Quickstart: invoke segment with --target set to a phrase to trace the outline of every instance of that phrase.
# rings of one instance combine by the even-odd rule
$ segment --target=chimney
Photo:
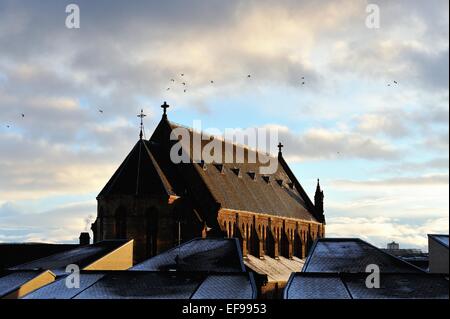
[[[91,244],[90,243],[90,236],[88,232],[81,232],[79,238],[79,244],[82,246]]]

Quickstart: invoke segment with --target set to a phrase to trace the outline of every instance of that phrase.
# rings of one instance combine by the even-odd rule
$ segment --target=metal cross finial
[[[280,154],[282,152],[282,148],[285,146],[280,142],[279,143],[278,145],[279,151]]]
[[[166,116],[166,112],[168,107],[169,109],[170,105],[169,106],[165,100],[164,102],[161,106],[161,109],[162,107],[164,111],[163,116]]]
[[[142,139],[143,135],[143,118],[147,115],[143,113],[143,109],[141,109],[141,111],[139,115],[136,116],[140,118],[140,139]]]

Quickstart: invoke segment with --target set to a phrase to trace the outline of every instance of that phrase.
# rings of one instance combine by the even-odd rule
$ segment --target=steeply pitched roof
[[[366,267],[370,264],[374,264],[379,266],[381,272],[386,273],[420,273],[422,270],[398,258],[388,254],[364,241],[356,238],[344,239],[346,238],[321,238],[316,241],[312,248],[303,268],[303,272],[342,272],[357,273],[366,271]]]
[[[380,288],[368,288],[365,283],[368,275],[367,273],[293,273],[284,291],[284,298],[289,299],[403,299],[449,299],[449,290],[448,279],[444,276],[425,273],[381,273]]]
[[[123,245],[128,241],[125,240],[109,240],[96,243],[92,245],[83,246],[52,255],[26,263],[9,268],[14,271],[21,270],[50,270],[58,275],[65,274],[66,265],[73,264],[78,265],[81,269]]]
[[[123,195],[173,195],[175,194],[169,182],[156,161],[150,149],[150,141],[139,140],[100,193],[99,197],[118,194]]]
[[[216,238],[198,238],[187,242],[177,247],[171,249],[134,266],[129,270],[148,271],[165,271],[172,270],[198,272],[241,272],[245,271],[245,267],[242,261],[242,256],[237,238],[222,239]]]
[[[435,234],[429,234],[428,236],[448,249],[449,247],[449,235]]]
[[[210,200],[220,204],[221,208],[267,214],[313,221],[317,221],[315,209],[310,199],[284,161],[277,158],[270,157],[278,165],[275,173],[266,176],[260,175],[260,168],[267,166],[268,155],[259,153],[246,147],[221,141],[222,149],[222,161],[217,163],[202,165],[196,157],[192,149],[194,139],[202,140],[202,151],[209,141],[200,138],[199,133],[185,127],[190,135],[190,141],[181,139],[180,143],[184,150],[188,150],[194,164],[183,164],[175,165],[180,173],[176,178],[184,178],[184,184],[188,188],[194,183],[204,186],[205,192],[194,191],[190,194],[194,197],[198,196],[197,201],[204,202],[205,193],[209,193]],[[184,127],[168,121],[164,116],[150,140],[157,145],[173,145],[175,141],[169,141],[170,132],[175,129]],[[236,159],[239,153],[245,154],[240,163]],[[248,161],[249,155],[257,159],[256,164]],[[224,163],[225,158],[235,159],[233,163]],[[168,153],[168,147],[164,150]]]

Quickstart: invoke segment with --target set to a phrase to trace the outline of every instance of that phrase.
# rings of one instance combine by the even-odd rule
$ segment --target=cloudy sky
[[[80,29],[66,29],[66,1],[19,1],[0,0],[0,241],[73,242],[96,214],[96,196],[139,137],[136,113],[143,108],[148,115],[145,122],[147,138],[161,117],[160,105],[165,99],[170,104],[169,119],[190,126],[194,120],[202,120],[203,127],[228,128],[276,127],[285,146],[284,154],[307,191],[313,196],[317,177],[324,188],[328,236],[362,237],[381,247],[393,239],[405,247],[427,248],[426,233],[448,233],[449,215],[449,21],[447,0],[415,1],[374,0],[380,9],[380,29],[370,29],[365,25],[367,0],[333,1],[242,1],[181,1],[72,1],[80,6]]]

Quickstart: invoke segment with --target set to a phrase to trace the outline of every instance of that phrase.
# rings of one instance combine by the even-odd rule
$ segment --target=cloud
[[[37,242],[66,243],[77,242],[79,233],[86,230],[86,219],[95,214],[96,210],[96,205],[95,201],[89,201],[85,202],[78,202],[57,206],[50,210],[33,213],[25,213],[22,208],[9,202],[0,205],[0,227],[2,231],[0,234],[0,242]]]
[[[383,188],[387,187],[408,186],[424,186],[428,185],[430,186],[449,185],[449,174],[436,174],[434,175],[423,176],[407,177],[395,177],[386,179],[357,181],[353,180],[337,180],[333,182],[333,185],[337,187],[352,188],[358,187],[359,188],[369,188],[378,187]]]
[[[331,207],[346,217],[346,209],[359,216],[361,208],[368,208],[367,215],[371,217],[382,209],[393,209],[422,216],[434,211],[442,212],[433,192],[448,188],[448,163],[426,162],[428,158],[442,158],[448,150],[448,0],[435,0],[432,5],[420,1],[380,1],[382,26],[378,30],[368,30],[365,25],[365,1],[218,1],[134,1],[126,4],[119,1],[77,1],[81,9],[81,29],[72,31],[64,27],[66,3],[53,0],[38,2],[3,0],[0,4],[0,203],[11,202],[20,205],[32,199],[43,198],[51,202],[55,196],[95,194],[106,182],[136,141],[138,132],[135,114],[142,108],[147,112],[146,125],[150,133],[158,118],[152,112],[165,100],[178,108],[175,116],[189,113],[229,122],[228,126],[258,127],[276,120],[287,161],[314,160],[318,168],[347,175],[330,184],[328,196],[333,200]],[[368,175],[361,181],[350,172],[329,165],[338,160],[345,163],[361,159],[371,172],[374,167],[386,167],[383,178],[373,179]],[[41,232],[35,227],[27,239],[69,239],[66,224],[73,221],[60,220],[62,230],[46,228]],[[383,186],[392,192],[395,187],[420,192],[420,200],[402,193],[399,200],[385,194]],[[349,204],[339,197],[341,188],[357,193],[359,202]],[[399,177],[399,168],[400,164],[409,170],[424,168],[414,176]],[[11,225],[7,235],[23,239],[25,229]],[[400,83],[395,87],[387,87],[394,79]],[[10,208],[8,214],[24,216]],[[366,191],[374,195],[369,201]],[[304,76],[307,85],[300,85]],[[80,230],[69,227],[75,234]],[[61,210],[70,212],[64,205]]]
[[[387,243],[393,241],[400,243],[400,248],[420,248],[427,252],[428,245],[427,234],[437,233],[442,234],[448,234],[449,230],[448,226],[449,222],[448,217],[427,220],[422,223],[414,225],[402,220],[394,219],[386,217],[379,217],[371,218],[354,216],[352,217],[342,217],[330,218],[328,221],[329,225],[326,228],[326,236],[329,237],[361,238],[381,248],[386,248]]]
[[[348,159],[355,158],[370,160],[376,159],[379,160],[391,160],[399,157],[400,153],[396,147],[384,141],[376,139],[369,135],[365,135],[354,132],[342,130],[332,130],[321,128],[310,129],[300,134],[296,134],[285,127],[273,125],[267,127],[278,130],[279,138],[285,146],[283,152],[286,156],[288,160],[293,161],[317,159],[335,159],[339,157]]]

